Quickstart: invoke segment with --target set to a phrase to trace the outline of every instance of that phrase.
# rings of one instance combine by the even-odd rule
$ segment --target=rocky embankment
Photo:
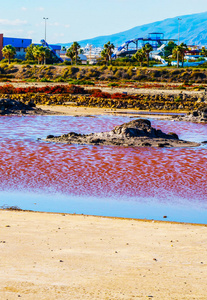
[[[103,145],[130,146],[131,147],[190,147],[199,146],[199,144],[197,143],[180,140],[176,134],[172,133],[166,134],[161,131],[151,127],[151,121],[144,119],[139,119],[117,126],[112,130],[108,132],[95,133],[87,134],[80,134],[73,132],[68,133],[61,136],[56,136],[50,135],[44,140],[51,142],[55,142],[71,144],[80,144]]]
[[[26,104],[23,103],[23,102],[11,99],[5,98],[1,99],[0,100],[0,115],[34,115],[38,114],[42,115],[49,114],[55,114],[48,111],[46,111],[39,108],[36,108],[36,106],[33,102],[29,102]]]
[[[180,116],[176,119],[180,121],[185,121],[197,123],[207,123],[207,105],[206,107],[196,110],[191,113],[188,114],[184,116]]]

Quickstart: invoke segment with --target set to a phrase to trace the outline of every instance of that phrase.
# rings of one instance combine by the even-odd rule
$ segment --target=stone
[[[129,147],[178,147],[197,146],[201,144],[192,142],[188,142],[179,140],[178,135],[174,133],[167,134],[163,132],[152,127],[150,121],[145,119],[137,119],[130,122],[117,126],[112,130],[108,132],[104,132],[87,134],[79,134],[74,132],[70,132],[61,136],[56,136],[50,135],[45,139],[46,141],[63,143],[72,144],[80,144],[103,145],[109,145]]]
[[[184,115],[186,116],[180,117],[180,115],[177,119],[181,121],[187,121],[197,123],[207,123],[207,106],[202,108],[195,110],[197,111],[192,111],[191,113]]]
[[[198,112],[199,111],[193,111],[192,114],[192,116],[197,117],[199,115]]]
[[[48,135],[47,138],[48,139],[54,138],[54,135]]]
[[[7,98],[1,98],[0,101],[0,115],[14,115],[31,114],[29,115],[38,114],[45,115],[50,114],[54,114],[54,113],[49,111],[43,110],[39,108],[36,108],[35,104],[31,101],[27,101],[27,104],[24,103],[20,101],[14,100]],[[60,113],[55,113],[58,114]]]

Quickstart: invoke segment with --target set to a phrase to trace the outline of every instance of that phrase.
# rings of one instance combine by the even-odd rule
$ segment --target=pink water
[[[50,134],[58,135],[72,131],[83,133],[111,130],[114,126],[132,120],[126,117],[102,116],[94,118],[59,116],[45,116],[23,117],[0,117],[0,189],[2,193],[0,204],[9,203],[9,195],[16,193],[31,195],[37,194],[49,195],[51,202],[63,195],[67,202],[68,197],[74,197],[73,201],[86,198],[95,199],[96,204],[106,199],[108,205],[114,201],[118,205],[129,203],[166,205],[173,207],[181,205],[187,208],[190,206],[198,208],[203,212],[207,210],[207,144],[196,148],[167,149],[159,148],[131,148],[107,146],[71,145],[48,143],[36,139],[43,138]],[[166,132],[175,132],[183,139],[200,142],[207,139],[207,124],[193,124],[185,122],[177,122],[154,120],[151,125]],[[19,197],[17,196],[16,205],[18,205]],[[94,214],[91,207],[90,213]],[[50,210],[47,206],[44,210]]]

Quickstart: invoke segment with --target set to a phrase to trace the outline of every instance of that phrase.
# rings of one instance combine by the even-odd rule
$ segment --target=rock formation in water
[[[36,114],[51,114],[51,112],[45,111],[39,108],[36,108],[35,104],[32,102],[28,101],[28,104],[24,104],[23,102],[15,100],[9,99],[0,99],[0,115],[23,115],[27,114],[31,115]]]
[[[183,121],[187,121],[197,123],[207,123],[207,105],[206,107],[196,110],[191,113],[187,114],[187,115],[182,117],[178,117],[177,119]]]
[[[51,135],[47,136],[46,141],[55,142],[65,143],[70,144],[80,144],[103,145],[130,146],[131,147],[181,147],[198,146],[199,144],[197,143],[179,140],[178,136],[174,133],[165,134],[161,131],[151,127],[151,121],[144,119],[138,119],[127,123],[117,126],[112,130],[108,132],[95,133],[87,134],[80,134],[73,132],[68,133],[61,136],[55,136]]]

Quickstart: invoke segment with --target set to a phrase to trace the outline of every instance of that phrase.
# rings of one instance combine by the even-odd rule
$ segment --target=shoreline
[[[184,225],[189,225],[196,226],[207,227],[207,223],[198,223],[175,221],[169,221],[164,218],[166,220],[147,219],[148,218],[141,219],[143,218],[124,217],[108,216],[102,215],[98,215],[79,213],[56,212],[41,211],[35,210],[20,209],[0,208],[0,213],[4,211],[13,212],[22,212],[42,214],[59,215],[77,216],[81,217],[82,216],[86,217],[103,218],[115,220],[128,220],[140,222],[155,223],[177,224]]]
[[[157,299],[206,299],[206,284],[207,268],[205,240],[206,240],[206,226],[163,222],[105,217],[33,212],[0,210],[1,222],[1,235],[0,248],[1,252],[0,285],[0,298],[11,300],[21,297],[28,300],[39,299],[61,300],[71,299],[98,300],[109,299],[114,300],[121,299],[125,300],[150,298]]]
[[[154,118],[161,119],[172,120],[174,119],[170,116],[172,112],[163,112],[165,111],[154,112],[144,111],[129,109],[112,109],[93,107],[76,106],[56,105],[37,105],[37,108],[39,108],[46,111],[54,112],[54,115],[58,115],[79,116],[92,117],[98,115],[110,115],[108,114],[135,117]],[[186,113],[180,112],[176,113],[179,115]],[[175,112],[172,113],[176,114]],[[163,114],[158,114],[161,113]]]

